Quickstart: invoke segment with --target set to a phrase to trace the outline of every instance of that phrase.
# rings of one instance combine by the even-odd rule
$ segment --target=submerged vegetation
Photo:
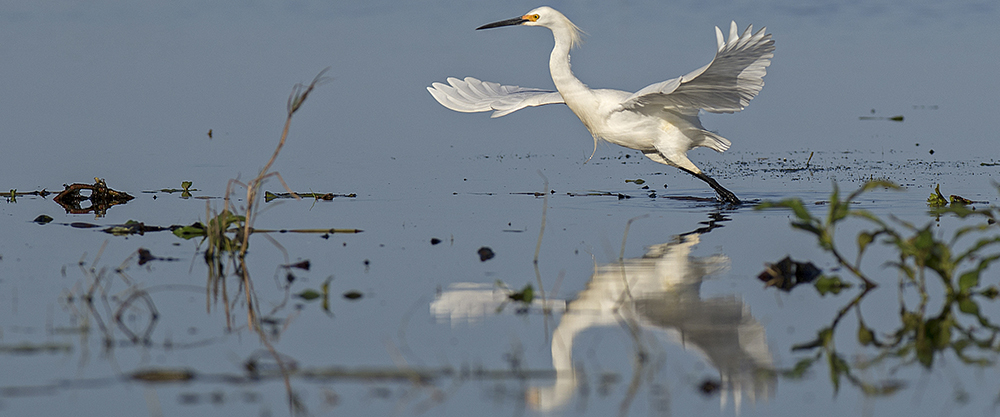
[[[335,233],[359,233],[358,229],[257,230],[251,227],[258,216],[262,185],[267,179],[277,178],[288,192],[282,198],[299,198],[271,168],[287,139],[292,118],[311,92],[325,80],[323,70],[309,85],[296,85],[288,100],[286,122],[276,149],[257,176],[245,184],[230,179],[222,209],[212,214],[211,201],[206,198],[205,221],[185,226],[150,226],[131,220],[124,224],[107,226],[77,222],[66,225],[77,228],[98,228],[107,233],[118,236],[140,235],[147,232],[168,230],[181,239],[200,238],[208,273],[207,284],[200,290],[193,286],[166,286],[149,288],[136,282],[125,272],[133,265],[149,267],[149,262],[176,261],[180,259],[155,256],[148,249],[140,248],[114,269],[96,267],[104,248],[100,250],[88,269],[81,260],[80,267],[90,283],[61,296],[64,307],[71,311],[76,327],[67,331],[89,334],[96,327],[106,350],[125,345],[172,349],[201,346],[216,338],[186,342],[174,340],[175,336],[154,340],[153,334],[162,316],[152,293],[156,291],[195,291],[205,293],[207,310],[220,303],[226,319],[225,334],[243,328],[256,333],[269,358],[267,375],[284,379],[290,414],[305,414],[305,408],[291,386],[290,377],[296,370],[295,362],[278,353],[272,344],[282,321],[273,317],[291,298],[291,285],[296,279],[291,269],[309,270],[309,260],[279,266],[286,271],[285,301],[278,303],[271,312],[261,312],[246,261],[251,235],[261,234],[271,240],[280,251],[285,251],[267,232],[317,233],[326,236]],[[55,199],[71,213],[95,213],[99,218],[113,205],[126,203],[132,196],[108,188],[103,180],[95,178],[95,185],[75,184],[69,186]],[[189,381],[197,378],[194,371],[150,368],[130,373],[130,380],[156,383]],[[302,300],[322,298],[322,308],[330,315],[329,278],[314,295],[308,290],[295,294]],[[192,181],[184,181],[179,189],[164,189],[152,192],[181,193],[181,198],[191,198]],[[25,352],[48,349],[47,345],[24,345],[10,348],[0,345],[0,351]],[[246,187],[242,208],[235,206],[230,198],[236,185]],[[238,306],[246,309],[246,326],[240,326],[235,319]],[[263,376],[258,366],[243,379],[250,381]],[[231,296],[227,284],[233,276],[237,279],[238,290]],[[38,216],[33,222],[40,224],[50,224],[52,217]],[[349,291],[343,295],[348,299],[358,299],[362,293]],[[309,195],[318,199],[331,199],[335,194]],[[27,194],[11,190],[8,199]],[[91,201],[91,207],[79,207],[83,201]],[[126,287],[114,289],[118,280]],[[353,198],[353,194],[336,194]],[[262,362],[258,356],[253,362]],[[79,191],[89,191],[86,196]]]
[[[815,237],[821,249],[830,254],[841,267],[862,283],[861,291],[842,307],[829,325],[818,330],[814,340],[794,346],[792,350],[817,352],[812,356],[803,359],[792,369],[785,372],[788,377],[799,377],[814,364],[825,357],[835,391],[843,378],[870,395],[886,395],[897,391],[904,384],[896,379],[873,383],[864,381],[856,372],[880,364],[891,363],[898,367],[915,362],[929,369],[937,357],[950,354],[967,364],[984,366],[991,364],[1000,348],[1000,327],[994,318],[983,314],[979,304],[994,301],[1000,292],[998,280],[983,281],[983,273],[1000,259],[1000,228],[995,224],[1000,211],[995,205],[985,209],[975,209],[954,198],[948,207],[932,203],[934,216],[953,216],[963,222],[947,239],[936,231],[933,222],[919,226],[892,216],[887,220],[850,205],[862,194],[878,188],[899,189],[897,185],[884,181],[870,181],[843,200],[835,184],[825,217],[814,216],[798,198],[762,203],[757,209],[780,208],[791,209],[795,216],[791,227],[808,232]],[[876,330],[867,325],[862,314],[862,304],[874,288],[887,281],[862,267],[862,257],[874,244],[895,253],[895,259],[887,259],[885,265],[898,272],[899,320],[894,328]],[[834,340],[842,319],[853,310],[857,319],[857,341],[861,348],[874,349],[870,357],[850,363],[836,348]],[[835,238],[835,232],[851,219],[868,224],[870,228],[856,234],[857,253],[854,262],[847,259]],[[815,287],[823,293],[818,280]],[[936,197],[943,198],[936,189]]]

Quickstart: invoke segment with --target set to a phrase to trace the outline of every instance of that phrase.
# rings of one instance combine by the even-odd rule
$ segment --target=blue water
[[[331,202],[268,202],[255,228],[359,228],[357,235],[274,234],[253,238],[248,260],[259,309],[279,323],[272,345],[303,369],[453,369],[457,375],[421,385],[405,381],[291,378],[291,386],[312,415],[390,415],[542,414],[809,415],[993,414],[997,389],[992,368],[978,369],[945,355],[929,373],[914,365],[859,370],[869,380],[902,379],[908,386],[891,397],[869,398],[843,381],[836,396],[823,363],[800,380],[749,377],[746,363],[788,369],[805,355],[790,346],[810,340],[848,300],[804,291],[777,294],[755,279],[765,264],[789,255],[828,270],[835,264],[808,236],[789,227],[789,212],[740,210],[722,212],[726,221],[692,241],[677,237],[704,227],[718,210],[711,202],[668,199],[668,195],[710,199],[714,193],[694,178],[614,145],[601,144],[590,163],[591,136],[565,106],[530,108],[499,119],[448,111],[433,100],[424,87],[452,75],[550,89],[546,63],[552,36],[540,27],[473,31],[482,24],[523,14],[538,4],[251,3],[135,5],[109,2],[7,5],[0,7],[0,114],[4,114],[0,190],[60,190],[67,183],[90,183],[95,176],[138,198],[102,216],[67,214],[49,198],[23,197],[0,205],[0,346],[47,344],[62,347],[53,353],[0,353],[0,413],[7,415],[284,415],[289,413],[282,380],[232,383],[221,377],[245,374],[241,363],[266,347],[246,326],[246,308],[235,279],[228,280],[228,297],[236,300],[229,330],[222,303],[206,300],[206,272],[199,244],[161,232],[123,238],[62,225],[70,222],[191,224],[222,208],[222,199],[180,199],[177,194],[143,193],[193,180],[197,197],[224,197],[229,179],[249,180],[265,164],[281,133],[290,88],[328,67],[331,80],[316,90],[293,120],[289,139],[274,167],[293,190],[358,194]],[[692,71],[713,58],[716,25],[767,26],[777,45],[762,93],[740,114],[703,116],[705,126],[734,141],[727,154],[696,150],[690,158],[745,200],[801,197],[810,204],[827,198],[833,180],[849,191],[868,178],[887,178],[908,186],[906,193],[874,192],[859,207],[919,223],[931,222],[924,201],[937,183],[944,193],[995,202],[996,160],[998,68],[993,33],[998,7],[990,2],[937,3],[887,2],[861,4],[766,2],[553,3],[587,33],[583,47],[573,52],[573,70],[589,86],[633,90]],[[544,204],[548,204],[538,266],[546,296],[563,309],[596,293],[621,254],[650,276],[649,288],[618,310],[586,313],[570,350],[576,380],[555,371],[553,342],[568,335],[572,314],[513,313],[514,305],[495,315],[497,280],[516,290],[538,282],[533,262]],[[742,312],[740,324],[722,326],[745,342],[710,344],[668,311],[670,297],[685,297],[701,309]],[[888,333],[898,324],[897,272],[882,266],[892,254],[877,250],[866,263],[884,284],[863,305],[865,323]],[[160,316],[149,346],[134,345],[112,321],[121,298],[135,288],[148,291]],[[310,259],[310,271],[296,271],[291,293],[316,288],[332,275],[330,314],[317,303],[286,297],[284,263]],[[193,369],[200,377],[189,383],[142,384],[123,379],[134,371],[159,367]],[[451,315],[442,303],[456,284],[477,284],[481,292],[466,295],[479,314]],[[836,342],[853,361],[872,353],[856,346],[856,318],[850,315]],[[535,378],[479,379],[459,372],[475,369],[548,371]],[[726,376],[743,383],[726,394],[701,395],[698,384]],[[79,299],[96,280],[107,299],[88,312]],[[176,260],[138,266],[131,256],[139,247]],[[849,249],[863,224],[854,223],[837,236]],[[544,190],[542,173],[555,193],[546,200],[523,194]],[[497,257],[481,263],[476,250],[489,246]],[[726,357],[748,358],[735,370],[722,365]],[[49,226],[29,222],[40,213],[56,218]],[[101,324],[109,326],[114,348],[105,348]],[[568,196],[596,190],[631,196]],[[145,313],[135,310],[123,319],[138,326]],[[364,295],[355,302],[340,296],[350,290]],[[812,151],[811,171],[780,171],[804,167]],[[858,118],[901,116],[904,122]],[[959,224],[944,218],[941,234]],[[657,246],[673,257],[651,256]],[[636,369],[637,351],[649,360]],[[284,191],[273,179],[264,188]],[[626,329],[638,322],[638,337]]]

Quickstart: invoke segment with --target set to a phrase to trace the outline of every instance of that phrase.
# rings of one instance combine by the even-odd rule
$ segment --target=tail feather
[[[731,142],[725,138],[717,134],[707,131],[701,130],[702,138],[694,144],[694,147],[706,147],[721,153],[727,150],[731,146]]]

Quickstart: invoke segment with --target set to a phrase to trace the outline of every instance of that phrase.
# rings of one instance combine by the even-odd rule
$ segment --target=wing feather
[[[491,117],[500,117],[526,107],[564,103],[562,96],[558,92],[532,88],[525,88],[479,80],[472,77],[467,77],[463,80],[458,78],[448,77],[447,84],[435,82],[427,89],[434,98],[445,107],[454,111],[471,113],[475,112],[494,111]]]
[[[709,112],[720,113],[731,113],[743,110],[750,100],[758,94],[763,86],[763,78],[773,56],[774,42],[770,34],[765,33],[766,27],[754,33],[751,25],[740,35],[736,22],[731,22],[728,41],[717,26],[716,33],[718,49],[715,58],[707,65],[683,76],[650,85],[629,96],[622,104],[622,109],[637,109],[648,106],[654,106],[678,109],[702,109]]]

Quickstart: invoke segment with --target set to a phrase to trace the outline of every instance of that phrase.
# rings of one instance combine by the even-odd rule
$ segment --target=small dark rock
[[[432,245],[436,245],[442,242],[441,239],[436,238],[432,238],[430,241],[430,242]]]
[[[710,396],[718,392],[721,387],[721,382],[708,379],[705,379],[698,387],[699,391],[706,396]]]
[[[481,262],[484,262],[491,259],[495,256],[495,253],[488,247],[483,247],[479,248],[478,252]]]
[[[144,248],[139,248],[138,251],[139,256],[138,265],[144,265],[144,264],[157,259],[156,257],[152,255],[150,251]]]

